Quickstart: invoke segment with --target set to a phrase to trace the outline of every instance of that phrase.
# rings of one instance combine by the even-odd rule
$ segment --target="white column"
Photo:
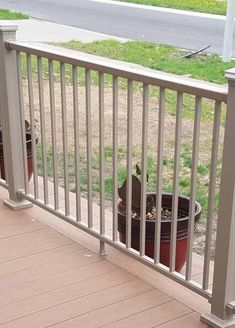
[[[224,149],[223,156],[223,162],[220,191],[220,202],[218,218],[217,232],[213,286],[211,305],[211,314],[206,314],[201,317],[202,321],[208,324],[212,327],[219,328],[235,328],[235,319],[233,306],[235,299],[235,149],[234,145],[235,135],[235,68],[226,72],[226,77],[228,78],[229,86],[227,106],[227,117],[225,127]]]
[[[225,26],[224,38],[223,51],[223,61],[227,62],[231,60],[232,54],[233,39],[234,27],[234,23],[235,5],[235,1],[233,0],[228,0],[227,7],[227,12]]]
[[[7,181],[9,188],[9,199],[4,201],[4,204],[9,207],[15,209],[24,208],[32,205],[28,202],[24,201],[18,197],[17,190],[24,188],[23,152],[21,120],[20,113],[20,103],[17,76],[17,64],[15,51],[11,51],[6,48],[5,42],[11,40],[15,39],[17,27],[12,25],[8,26],[0,26],[0,103],[1,117],[3,129],[4,153],[4,163],[7,177]]]

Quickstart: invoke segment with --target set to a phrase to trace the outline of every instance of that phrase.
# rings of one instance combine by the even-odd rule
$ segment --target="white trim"
[[[235,4],[234,0],[228,0],[227,7],[227,12],[225,26],[224,34],[223,53],[223,60],[224,62],[228,62],[231,61],[233,45],[234,24]]]

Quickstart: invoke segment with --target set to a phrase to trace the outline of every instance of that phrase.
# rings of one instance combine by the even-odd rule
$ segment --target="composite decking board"
[[[4,209],[0,211],[0,226],[3,225],[7,224],[12,225],[15,223],[16,223],[21,220],[21,221],[28,222],[35,221],[35,219],[33,216],[26,213],[20,210],[18,211],[10,211],[9,213],[9,209],[5,207],[2,208]],[[39,220],[38,222],[40,222]]]
[[[45,278],[43,278],[29,282],[23,283],[4,292],[0,292],[0,306],[8,305],[14,302],[18,302],[59,288],[67,286],[75,282],[82,281],[114,271],[118,269],[117,267],[110,262],[100,259],[100,261],[88,264],[82,267],[65,271],[61,273],[56,273]]]
[[[201,322],[200,321],[200,316],[198,313],[194,312],[191,313],[186,315],[184,315],[176,319],[167,321],[167,322],[161,325],[160,324],[160,328],[209,328],[208,326]]]
[[[193,311],[180,303],[173,300],[169,302],[151,308],[130,316],[126,317],[121,320],[116,321],[112,323],[102,326],[108,328],[147,328],[151,328],[156,327],[170,320],[174,320]]]
[[[0,239],[3,238],[7,238],[9,237],[27,233],[33,231],[44,229],[45,229],[45,226],[41,224],[37,223],[32,223],[31,225],[27,224],[28,223],[22,224],[18,223],[9,227],[10,226],[4,226],[0,228]]]
[[[8,218],[8,211],[5,210],[0,212],[0,227],[1,229],[5,227],[6,228],[8,227],[12,229],[14,226],[23,225],[21,226],[26,226],[37,225],[42,226],[45,228],[47,228],[47,226],[35,218],[29,215],[24,215],[26,214],[21,213],[17,215],[17,211],[16,213],[10,213],[10,214]]]
[[[0,277],[0,293],[8,291],[13,288],[29,282],[35,282],[44,278],[47,278],[55,276],[60,273],[64,273],[69,271],[72,269],[80,268],[88,265],[92,263],[100,262],[101,260],[98,256],[90,252],[82,250],[84,253],[76,254],[75,258],[72,256],[67,255],[66,257],[62,258],[63,257],[58,257],[48,263],[37,265],[39,266],[33,266],[29,268],[9,274]]]
[[[61,261],[66,261],[66,259],[76,261],[79,254],[84,253],[91,253],[84,247],[76,243],[72,242],[71,244],[59,247],[52,250],[49,250],[42,253],[35,254],[18,259],[14,260],[4,263],[0,263],[0,276],[24,270],[37,266],[43,266],[48,263],[54,261],[52,262]]]
[[[31,244],[25,245],[25,244],[20,247],[18,247],[0,252],[0,263],[4,263],[5,262],[10,261],[28,256],[45,252],[49,250],[52,250],[62,246],[73,244],[73,242],[69,239],[58,236],[53,236],[50,238],[46,238],[48,239],[33,242],[32,240]]]
[[[68,238],[52,229],[45,224],[39,222],[37,212],[29,210],[18,211],[14,212],[0,206],[0,231],[5,231],[5,236],[0,241],[0,260],[5,259],[6,263],[0,263],[0,320],[11,320],[6,323],[0,324],[0,328],[24,328],[28,327],[41,328],[52,326],[57,328],[88,327],[107,327],[111,328],[124,327],[146,328],[151,327],[174,328],[207,328],[204,324],[200,323],[200,315],[187,307],[172,297],[175,293],[161,292],[161,279],[165,277],[159,277],[160,281],[155,288],[107,261],[103,258],[77,243],[72,241],[68,245],[60,246],[62,242],[66,243]],[[194,262],[194,273],[195,279],[200,278],[202,260],[196,258]],[[98,206],[94,204],[94,226],[99,226]],[[84,219],[86,215],[86,201],[82,201]],[[106,212],[107,230],[109,232],[109,212]],[[193,293],[187,291],[184,296],[195,298]],[[121,271],[124,281],[118,279]],[[70,199],[73,206],[74,199]],[[125,281],[129,276],[131,280]],[[175,290],[180,286],[175,285]],[[22,256],[16,259],[14,257]]]
[[[114,304],[114,305],[123,300],[128,300],[137,295],[144,295],[150,291],[152,291],[152,289],[149,285],[138,279],[135,279],[128,282],[112,287],[104,289],[95,293],[90,294],[59,305],[55,306],[43,311],[39,311],[35,313],[1,325],[1,327],[7,328],[11,328],[15,327],[20,328],[30,327],[37,328],[44,328],[62,321],[70,319],[84,314],[96,312],[97,309],[100,309],[110,305],[110,304]],[[159,298],[162,299],[164,295],[162,293],[158,293]]]
[[[12,211],[6,210],[4,210],[0,212],[0,240],[6,238],[19,235],[33,231],[44,229],[48,228],[47,227],[46,225],[37,220],[33,217],[29,215],[26,215],[23,213]]]
[[[58,288],[54,290],[40,294],[41,295],[34,296],[28,299],[17,302],[1,307],[0,312],[0,324],[40,311],[58,305],[71,301],[78,298],[81,298],[87,295],[96,293],[100,290],[109,288],[114,286],[123,284],[134,279],[132,275],[120,270],[113,272],[87,279],[83,281],[72,283],[66,286]]]
[[[0,254],[6,251],[14,248],[15,249],[21,247],[29,246],[33,247],[35,243],[35,242],[42,241],[49,239],[53,237],[62,236],[65,238],[70,239],[56,232],[56,231],[48,227],[44,229],[34,231],[30,231],[30,232],[10,237],[0,239]]]
[[[164,294],[163,294],[156,290],[152,290],[136,296],[129,297],[129,298],[103,307],[94,311],[81,315],[75,317],[69,320],[64,321],[53,326],[57,328],[67,327],[72,328],[76,327],[91,328],[101,327],[101,326],[126,317],[146,310],[157,306],[161,304],[167,303],[172,299]]]

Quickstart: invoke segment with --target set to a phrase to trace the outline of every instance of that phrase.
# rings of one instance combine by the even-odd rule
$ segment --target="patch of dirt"
[[[205,250],[205,245],[206,227],[206,223],[197,223],[197,225],[194,232],[193,251],[198,254],[201,255],[203,255]],[[213,260],[215,256],[215,246],[216,238],[217,226],[217,222],[216,217],[213,222],[212,228],[211,241],[211,251],[210,249],[211,255],[211,259]]]
[[[58,150],[63,149],[63,140],[62,121],[66,121],[67,135],[67,143],[70,149],[74,146],[74,120],[73,97],[73,91],[72,86],[67,86],[66,91],[66,113],[64,118],[62,114],[61,97],[61,89],[59,83],[55,83],[55,117],[57,144]],[[158,134],[159,100],[156,96],[155,100],[150,98],[148,106],[148,146],[152,149],[157,149]],[[104,88],[104,144],[112,146],[113,122],[113,93],[111,88]],[[118,99],[118,120],[117,124],[118,132],[118,146],[126,146],[127,138],[127,94],[124,90],[119,90]],[[98,148],[99,144],[99,91],[97,86],[91,86],[91,113],[90,128],[93,148]],[[133,147],[141,147],[142,143],[141,136],[143,127],[142,126],[143,108],[142,110],[143,100],[141,94],[135,94],[133,101],[133,130],[132,139]],[[84,86],[78,89],[78,103],[79,119],[78,128],[79,126],[80,150],[83,151],[86,147],[86,94]],[[163,151],[166,156],[174,150],[173,146],[169,146],[174,142],[175,132],[176,117],[168,112],[166,107],[164,122],[164,141],[167,146]],[[49,87],[48,83],[44,83],[43,96],[44,94],[44,110],[45,130],[47,138],[47,142],[51,140],[51,121],[50,98]],[[183,119],[182,124],[181,143],[191,144],[194,124],[192,119]],[[207,145],[212,135],[212,124],[202,122],[201,125],[200,145]],[[40,122],[39,100],[38,91],[38,85],[34,83],[34,111],[35,119]],[[200,156],[208,158],[208,148],[200,147]],[[30,107],[27,101],[27,88],[24,88],[25,103],[26,107]],[[38,124],[37,129],[40,135],[40,124]]]
[[[74,124],[74,116],[73,91],[72,86],[66,86],[66,99],[61,99],[61,87],[59,83],[55,83],[54,90],[55,97],[54,101],[55,107],[55,129],[57,153],[61,153],[65,147],[68,147],[68,151],[74,153],[75,136],[79,145],[79,151],[80,157],[86,157],[88,149],[92,155],[99,151],[99,120],[100,116],[99,105],[99,89],[95,86],[91,86],[90,97],[86,93],[85,88],[81,86],[78,90],[78,107],[75,109],[78,114],[77,128],[78,134],[75,135]],[[133,159],[133,166],[137,161],[141,162],[142,133],[145,131],[145,127],[148,126],[146,141],[148,149],[148,154],[151,153],[154,158],[157,158],[158,149],[159,115],[159,101],[158,96],[149,98],[147,120],[146,126],[142,126],[143,118],[143,97],[139,92],[135,92],[133,99],[133,131],[132,135]],[[114,113],[113,108],[113,92],[111,88],[104,88],[104,145],[113,147],[112,139],[115,132],[113,120],[115,113],[117,117],[116,127],[118,132],[118,147],[126,148],[128,131],[129,128],[127,120],[128,111],[127,106],[127,91],[119,90],[117,107]],[[41,142],[41,129],[45,129],[45,140],[47,147],[52,145],[52,122],[49,83],[44,81],[43,92],[43,97],[44,117],[41,116],[39,106],[38,84],[36,82],[33,87],[33,97],[34,117],[36,121],[39,142]],[[167,102],[164,120],[164,147],[163,151],[164,157],[174,159],[175,139],[176,117],[167,110]],[[201,122],[200,131],[200,138],[199,161],[201,162],[210,160],[210,154],[211,142],[213,131],[213,124]],[[193,119],[183,119],[182,123],[181,144],[188,144],[188,152],[191,156],[194,125]],[[205,245],[205,224],[198,224],[195,233],[195,237],[193,247],[195,252],[199,254],[203,254]],[[26,119],[30,117],[29,112],[29,108],[27,84],[25,80],[24,91],[24,96]],[[214,246],[216,230],[213,223],[213,228],[212,241],[213,247],[212,254],[214,251]],[[90,104],[90,115],[87,115],[86,98]],[[110,175],[112,171],[112,167],[106,167],[106,175]],[[93,200],[99,203],[98,193],[94,193]],[[167,173],[171,182],[173,174],[172,171]],[[105,205],[110,209],[112,203],[108,200]],[[61,104],[64,100],[65,106],[65,111],[63,113]],[[42,117],[44,121],[44,128],[41,124]],[[66,139],[62,138],[65,131]],[[89,142],[90,150],[86,146]]]

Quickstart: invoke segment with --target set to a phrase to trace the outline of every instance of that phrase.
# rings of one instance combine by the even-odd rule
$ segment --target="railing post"
[[[18,197],[17,190],[24,188],[23,150],[22,137],[22,132],[20,110],[20,102],[17,75],[17,70],[16,53],[6,48],[5,42],[11,40],[15,40],[17,27],[12,25],[8,26],[0,26],[0,106],[2,130],[2,134],[4,145],[4,158],[5,174],[7,179],[9,194],[9,199],[3,201],[5,205],[13,209],[18,209],[31,206],[31,203],[23,200]]]
[[[219,328],[235,328],[235,302],[234,304],[235,298],[235,149],[234,145],[235,137],[235,69],[231,69],[226,72],[226,76],[229,84],[227,105],[227,114],[225,128],[223,160],[222,172],[220,190],[220,202],[218,218],[217,232],[213,286],[211,305],[211,313],[209,314],[202,315],[201,320],[212,327]]]

